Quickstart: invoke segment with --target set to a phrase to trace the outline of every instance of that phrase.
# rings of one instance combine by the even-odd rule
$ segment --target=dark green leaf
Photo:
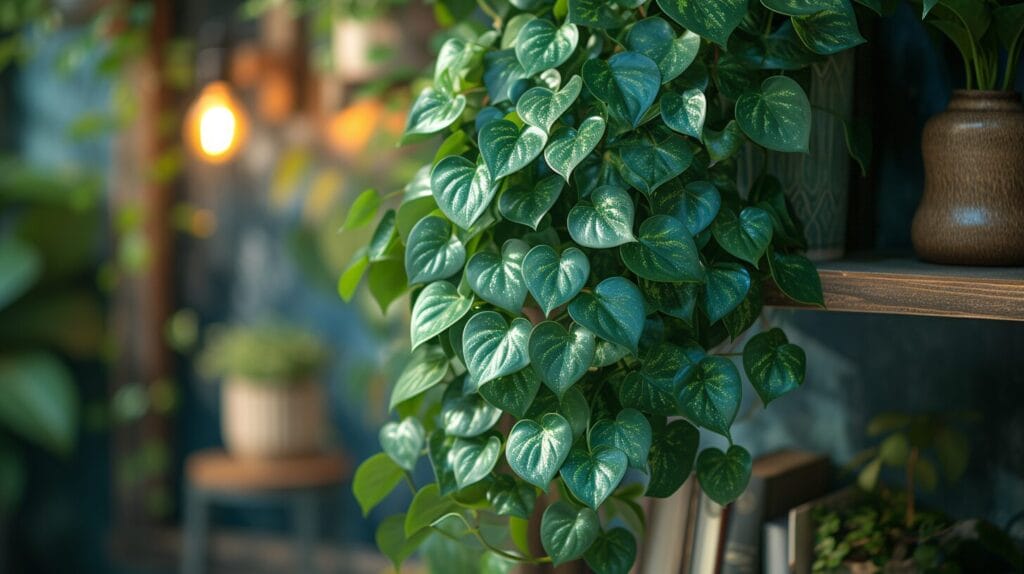
[[[707,101],[703,92],[697,89],[689,89],[680,94],[668,92],[661,97],[661,111],[664,122],[671,129],[699,140],[702,138],[707,109]]]
[[[631,373],[621,384],[618,391],[620,401],[624,407],[630,407],[655,415],[668,416],[680,414],[675,398],[676,376],[681,369],[700,360],[703,351],[696,347],[686,349],[667,343],[661,343],[646,350],[641,358],[642,367],[640,371]]]
[[[606,0],[567,0],[568,8],[567,21],[591,28],[602,29],[620,28],[622,21],[618,14],[613,8],[611,3]]]
[[[705,276],[697,248],[687,229],[679,220],[667,215],[654,215],[641,224],[637,242],[627,244],[620,247],[620,253],[623,261],[628,269],[640,277],[653,281],[672,282],[702,282]]]
[[[521,129],[510,120],[498,120],[489,123],[481,129],[479,136],[481,155],[485,162],[494,181],[498,180],[522,169],[535,160],[542,152],[547,142],[547,135],[545,131],[533,126],[525,126]]]
[[[382,426],[379,432],[379,441],[384,452],[396,463],[401,467],[409,471],[413,470],[424,446],[425,440],[425,431],[419,420],[413,417],[407,417],[400,422],[390,422]]]
[[[760,316],[763,309],[763,297],[760,279],[752,278],[750,288],[746,297],[739,306],[723,318],[723,323],[730,336],[734,340],[738,338],[754,324]]]
[[[599,58],[589,60],[584,64],[582,73],[585,84],[593,95],[604,103],[610,115],[621,123],[634,127],[638,126],[646,111],[654,102],[661,86],[661,76],[657,66],[650,58],[634,52],[620,52],[605,60]]]
[[[856,15],[849,0],[828,0],[826,9],[807,16],[792,17],[792,23],[796,32],[806,46],[813,52],[823,55],[831,55],[852,48],[865,42],[858,29]],[[975,0],[966,0],[973,4]]]
[[[697,235],[710,225],[716,217],[719,211],[721,203],[721,197],[716,187],[712,183],[705,181],[696,181],[685,184],[681,181],[677,180],[668,183],[657,191],[652,200],[654,212],[671,216],[683,222],[691,235]]]
[[[652,440],[651,426],[646,417],[637,410],[630,408],[625,408],[617,414],[615,420],[605,419],[596,423],[591,430],[589,441],[592,447],[607,446],[617,448],[626,454],[629,467],[646,472],[648,467],[647,463]]]
[[[541,384],[538,376],[532,367],[527,367],[515,373],[497,379],[480,387],[479,392],[489,403],[518,418],[523,417],[533,401]]]
[[[558,199],[565,185],[561,178],[553,175],[540,180],[531,188],[524,186],[513,186],[506,189],[499,198],[498,207],[501,214],[508,220],[528,226],[535,230],[543,218],[554,205]]]
[[[738,258],[748,262],[756,267],[772,239],[773,223],[771,216],[765,211],[757,207],[747,207],[742,210],[738,216],[730,209],[724,209],[720,211],[712,227],[712,232],[717,242],[725,251]]]
[[[540,533],[542,546],[556,566],[581,557],[591,546],[600,534],[600,523],[597,514],[589,508],[577,509],[565,502],[559,500],[547,508],[543,514]]]
[[[682,36],[677,36],[671,25],[660,17],[650,17],[636,23],[630,28],[624,44],[628,50],[646,56],[656,63],[661,74],[662,83],[667,83],[676,78],[691,65],[698,53],[700,46],[700,36],[687,30]]]
[[[454,383],[446,390],[441,411],[441,423],[448,436],[467,438],[476,437],[491,429],[497,422],[501,415],[501,410],[488,404],[481,395],[460,385]]]
[[[620,483],[628,467],[627,454],[617,448],[606,446],[598,446],[590,449],[582,442],[572,448],[560,471],[561,477],[574,496],[592,508],[596,510]]]
[[[605,340],[622,345],[636,352],[644,324],[644,304],[643,297],[638,288],[630,281],[621,277],[611,277],[601,282],[592,293],[581,293],[569,305],[569,313],[572,319]]]
[[[747,9],[747,0],[656,0],[664,12],[684,28],[725,47],[730,36],[746,15]]]
[[[684,366],[677,376],[679,408],[688,419],[701,426],[726,437],[730,436],[730,428],[739,408],[742,390],[740,376],[732,362],[726,358],[714,356],[706,356],[695,364]]]
[[[547,316],[554,310],[573,299],[585,285],[590,273],[590,264],[583,252],[574,247],[567,248],[560,256],[551,246],[539,245],[528,252],[523,262],[523,273],[529,291]]]
[[[701,301],[705,313],[712,324],[719,321],[739,306],[748,294],[751,284],[751,277],[749,272],[742,264],[727,262],[711,264],[707,270],[707,277],[702,294]]]
[[[567,127],[556,132],[553,136],[544,153],[545,160],[554,172],[560,174],[567,183],[573,171],[597,146],[605,133],[606,123],[600,116],[592,116],[582,121],[578,129]]]
[[[767,8],[777,13],[789,16],[802,16],[814,14],[821,11],[829,8],[832,4],[831,0],[761,0],[761,3]]]
[[[466,266],[465,272],[469,284],[477,295],[486,301],[498,307],[516,313],[521,311],[528,292],[522,269],[523,260],[530,246],[518,239],[509,239],[502,247],[501,256],[488,252],[480,252],[473,256]]]
[[[595,350],[595,334],[574,323],[568,331],[561,324],[551,321],[545,321],[535,326],[530,336],[529,347],[530,362],[544,384],[561,398],[570,387],[583,377],[593,362]]]
[[[697,475],[703,490],[712,500],[721,505],[725,505],[733,501],[741,495],[746,488],[752,469],[752,462],[750,454],[743,448],[737,445],[733,445],[725,452],[715,448],[709,448],[702,451],[697,459]]]
[[[426,391],[441,382],[448,371],[449,361],[441,347],[424,345],[413,351],[412,356],[395,385],[390,400],[389,409],[393,409],[397,405]]]
[[[772,401],[797,388],[803,383],[806,369],[806,356],[804,351],[796,345],[789,343],[785,334],[780,329],[774,328],[750,338],[743,351],[743,362],[744,368],[752,385],[766,407]]]
[[[743,132],[736,120],[730,120],[722,131],[718,131],[705,127],[702,135],[703,141],[709,156],[714,163],[721,162],[733,157],[741,148],[745,140]]]
[[[520,483],[510,476],[506,475],[496,475],[492,481],[486,493],[487,499],[498,515],[516,516],[525,519],[529,519],[533,511],[537,496],[534,487],[527,484]]]
[[[660,186],[682,174],[689,167],[693,160],[693,153],[688,142],[678,134],[663,128],[633,134],[620,142],[618,149],[619,161],[618,168],[623,178],[634,188],[649,196]]]
[[[518,81],[529,76],[519,63],[514,49],[507,49],[498,51],[487,52],[484,57],[485,62],[483,79],[492,105],[497,105],[510,99],[510,88]]]
[[[399,260],[388,259],[371,264],[368,272],[367,283],[370,293],[381,308],[382,312],[386,314],[390,304],[403,295],[407,289],[408,280],[405,273],[404,264]]]
[[[808,152],[811,123],[812,117],[810,103],[802,87],[794,80],[785,76],[774,76],[765,80],[758,91],[743,94],[737,101],[735,110],[736,120],[743,132],[756,143],[771,150],[786,152]]]
[[[526,419],[518,421],[509,433],[506,446],[506,458],[511,469],[524,480],[546,491],[548,486],[563,464],[572,446],[573,434],[570,424],[564,417],[556,413],[546,413],[537,421]]]
[[[407,514],[402,513],[388,517],[382,521],[375,534],[375,541],[382,554],[388,557],[394,566],[396,571],[400,570],[401,564],[414,553],[430,533],[430,529],[422,529],[408,539],[405,534],[404,525]]]
[[[618,527],[598,536],[584,555],[585,563],[597,574],[628,574],[631,570],[636,559],[637,547],[635,538],[626,528]]]
[[[559,27],[545,19],[537,18],[528,22],[519,30],[515,45],[515,52],[518,60],[528,75],[534,75],[550,68],[556,68],[569,59],[578,44],[579,32],[575,24],[567,23]]]
[[[448,459],[448,454],[454,441],[454,437],[447,437],[441,428],[430,433],[427,444],[428,450],[428,456],[441,495],[453,494],[457,489],[454,473]]]
[[[514,373],[530,363],[527,349],[531,325],[529,321],[523,318],[516,318],[509,324],[503,316],[494,311],[484,311],[472,316],[464,329],[463,340],[463,348],[466,359],[466,365],[477,387],[492,380]]]
[[[659,498],[669,498],[689,477],[694,465],[700,438],[698,429],[685,420],[676,420],[671,422],[662,429],[654,431],[653,440],[648,461],[650,468],[650,479],[644,496]]]
[[[641,281],[641,289],[648,303],[654,308],[664,314],[679,319],[688,323],[692,322],[700,286],[694,283],[669,283]]]
[[[38,279],[43,269],[43,260],[34,246],[14,237],[9,237],[0,242],[0,310],[5,307],[25,293]]]
[[[362,511],[364,517],[392,492],[397,485],[403,480],[404,473],[401,467],[397,464],[385,453],[379,453],[366,460],[357,468],[353,478],[353,493]]]
[[[469,230],[487,208],[497,191],[497,185],[493,183],[487,165],[483,163],[475,165],[461,156],[453,156],[444,159],[435,166],[431,174],[431,189],[438,206],[450,220],[463,229]]]
[[[825,306],[820,279],[816,267],[804,256],[797,254],[786,254],[778,252],[771,252],[769,261],[772,278],[783,293],[793,301],[809,305]]]
[[[14,354],[4,354],[0,360],[0,427],[56,454],[65,455],[71,452],[75,444],[78,421],[78,394],[72,375],[64,364],[54,356],[45,352],[38,351]]]
[[[597,249],[615,247],[635,240],[632,229],[634,221],[635,207],[629,193],[620,188],[612,186],[601,186],[591,193],[591,205],[579,204],[572,208],[568,215],[568,229],[571,237],[579,245]]]

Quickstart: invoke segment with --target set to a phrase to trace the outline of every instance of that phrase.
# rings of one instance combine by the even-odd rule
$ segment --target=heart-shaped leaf
[[[821,55],[831,55],[859,45],[866,41],[859,32],[856,14],[849,0],[829,0],[824,3],[827,7],[812,14],[792,17],[793,28],[804,44],[812,51]],[[977,4],[973,2],[964,2],[968,5]]]
[[[705,275],[698,251],[689,232],[679,220],[666,215],[654,215],[641,224],[637,242],[624,245],[619,248],[622,259],[628,269],[640,277],[653,281],[674,282],[700,282],[704,280]]]
[[[454,437],[447,437],[442,429],[435,429],[428,437],[427,443],[428,455],[440,494],[444,495],[452,493],[458,489],[452,468],[448,460],[448,454],[454,441]]]
[[[659,498],[669,498],[689,477],[693,468],[699,444],[700,437],[698,429],[685,420],[674,420],[660,430],[655,431],[648,461],[650,469],[650,479],[644,496]]]
[[[681,174],[692,164],[693,154],[687,141],[676,133],[664,128],[659,128],[640,134],[633,134],[622,141],[618,148],[619,161],[617,166],[622,176],[630,185],[649,196],[660,186]]]
[[[604,501],[619,485],[628,467],[627,454],[617,448],[606,446],[599,446],[589,450],[582,442],[572,448],[560,471],[561,477],[573,495],[593,509],[597,509]]]
[[[405,253],[405,268],[410,284],[424,283],[450,277],[462,269],[466,254],[464,245],[452,232],[452,225],[442,217],[428,216],[418,222],[410,234]]]
[[[554,91],[544,87],[534,87],[524,93],[517,102],[516,110],[523,121],[549,133],[552,125],[569,109],[579,96],[582,90],[583,82],[579,76],[573,76],[561,89]]]
[[[407,516],[404,512],[396,515],[392,515],[383,520],[375,532],[375,541],[382,554],[389,558],[396,571],[400,571],[401,564],[416,551],[432,531],[425,529],[421,530],[411,538],[406,537],[404,531],[404,524]]]
[[[593,116],[583,120],[577,129],[568,127],[561,129],[554,134],[544,154],[547,164],[567,182],[573,171],[599,144],[606,130],[606,121],[599,116]]]
[[[500,377],[514,373],[530,364],[527,348],[531,326],[528,320],[521,318],[515,318],[510,325],[503,316],[493,310],[474,314],[467,323],[463,333],[463,349],[466,360],[466,365],[477,387]]]
[[[695,364],[687,365],[678,373],[676,379],[679,390],[677,395],[679,407],[685,416],[698,425],[728,437],[730,432],[730,427],[738,410],[742,393],[740,376],[732,362],[726,358],[714,356],[706,356]]]
[[[386,453],[379,453],[366,460],[357,468],[353,478],[353,493],[361,509],[364,517],[391,493],[402,480],[405,475],[402,468]]]
[[[600,534],[600,522],[596,513],[588,507],[577,509],[565,502],[559,500],[547,508],[542,517],[540,534],[542,546],[555,566],[574,560],[582,556],[591,546]]]
[[[693,320],[693,313],[697,303],[700,286],[695,283],[670,283],[646,281],[641,281],[641,290],[647,302],[658,311],[666,315],[679,319],[691,324]]]
[[[593,367],[600,368],[612,365],[630,354],[631,351],[627,348],[622,346],[602,339],[598,339],[596,345]]]
[[[697,462],[697,475],[703,490],[712,500],[721,505],[726,505],[738,498],[745,490],[750,478],[752,469],[752,459],[748,451],[737,445],[733,445],[725,452],[715,448],[707,448],[700,453]]]
[[[498,461],[501,449],[501,439],[494,435],[486,437],[464,438],[456,438],[448,454],[448,459],[454,473],[457,485],[460,490],[487,477]]]
[[[495,476],[487,490],[486,498],[496,513],[500,515],[515,516],[525,519],[529,519],[533,511],[537,496],[535,488],[527,484],[520,483],[512,477],[504,474]]]
[[[465,96],[452,93],[428,87],[422,91],[415,101],[409,113],[404,138],[429,135],[441,131],[452,124],[462,115],[467,103]]]
[[[772,277],[782,292],[793,301],[809,305],[825,306],[820,278],[814,264],[804,256],[797,254],[786,254],[778,252],[772,252],[769,257],[769,264]]]
[[[459,227],[466,230],[470,229],[490,204],[497,191],[497,186],[493,183],[487,166],[482,163],[475,165],[461,156],[450,156],[443,159],[436,165],[431,173],[431,190],[437,205],[448,218]]]
[[[568,0],[567,5],[567,21],[597,29],[608,29],[620,27],[622,23],[621,17],[615,10],[615,4],[604,0]]]
[[[711,323],[719,321],[739,306],[747,295],[751,285],[751,277],[749,271],[739,263],[726,262],[711,264],[707,270],[706,282],[702,291],[701,302],[705,313]]]
[[[721,162],[731,158],[741,149],[745,140],[743,131],[736,120],[730,120],[722,131],[718,131],[705,127],[701,137],[712,163]]]
[[[489,403],[512,415],[517,418],[523,418],[533,401],[541,385],[541,381],[533,368],[528,367],[514,373],[497,379],[481,386],[478,391]]]
[[[496,105],[509,100],[511,88],[520,80],[529,77],[518,61],[514,48],[502,50],[487,52],[484,56],[484,71],[483,78],[490,100],[491,105]]]
[[[804,380],[806,368],[806,354],[799,346],[789,343],[785,333],[776,327],[751,338],[747,343],[743,352],[743,360],[744,368],[752,385],[765,405],[800,386]]]
[[[407,417],[400,422],[390,422],[381,427],[379,434],[379,441],[384,452],[401,467],[409,471],[413,470],[424,446],[426,435],[423,427],[419,420],[413,417]]]
[[[607,419],[602,420],[595,424],[591,431],[589,440],[592,447],[609,446],[619,449],[627,455],[629,467],[646,472],[648,467],[648,457],[652,442],[652,431],[650,423],[644,415],[632,408],[626,408],[619,412],[614,421]]]
[[[636,559],[637,547],[635,538],[626,528],[616,527],[606,533],[601,533],[584,554],[585,563],[597,574],[628,574],[631,570]]]
[[[519,239],[509,239],[502,247],[501,255],[487,252],[480,252],[473,256],[468,263],[465,270],[469,285],[484,300],[498,307],[517,313],[521,311],[528,292],[523,276],[522,262],[530,246]]]
[[[620,52],[605,60],[599,58],[587,60],[582,69],[582,74],[585,84],[593,95],[604,103],[610,115],[620,123],[634,128],[638,126],[645,113],[654,102],[660,89],[661,75],[656,63],[642,54],[631,52]]]
[[[526,414],[527,418],[537,420],[545,414],[550,413],[557,413],[563,416],[569,423],[572,430],[573,440],[577,439],[585,433],[589,427],[590,423],[591,410],[586,398],[577,386],[570,388],[560,400],[557,396],[546,387],[541,387],[533,403]]]
[[[473,302],[473,297],[460,294],[455,285],[446,281],[437,281],[424,288],[417,298],[412,310],[410,331],[412,348],[416,348],[424,342],[439,335],[451,327],[469,312]]]
[[[668,416],[679,414],[675,393],[677,373],[684,367],[699,361],[703,352],[697,347],[685,349],[669,343],[660,343],[644,351],[641,357],[642,370],[630,373],[620,385],[618,390],[621,406],[633,408],[655,415]]]
[[[546,316],[558,307],[572,300],[585,285],[590,273],[590,265],[585,253],[574,247],[569,247],[560,255],[549,245],[539,245],[528,252],[523,262],[523,274],[529,291],[540,306]]]
[[[509,433],[506,446],[506,458],[511,469],[524,480],[546,491],[548,486],[563,464],[572,446],[573,434],[570,424],[564,417],[556,413],[546,413],[538,421],[523,419],[517,422]]]
[[[600,186],[591,193],[591,205],[579,204],[573,207],[568,214],[568,229],[571,237],[579,245],[592,248],[610,248],[634,241],[633,228],[635,209],[633,201],[628,192],[620,188],[612,186]]]
[[[712,183],[705,181],[696,181],[685,184],[677,179],[656,190],[652,202],[653,208],[656,213],[672,216],[684,223],[691,235],[697,235],[709,226],[717,216],[721,205],[721,197],[717,189]]]
[[[497,422],[501,415],[501,410],[492,406],[485,401],[482,396],[460,384],[452,383],[446,390],[441,409],[441,423],[448,436],[469,438],[478,436],[491,429]]]
[[[626,48],[630,51],[639,53],[653,60],[659,68],[662,83],[667,83],[676,78],[691,65],[698,53],[700,46],[700,36],[687,30],[682,36],[677,37],[671,25],[660,17],[650,17],[636,23],[630,28],[625,41]]]
[[[407,513],[404,528],[406,536],[411,537],[426,528],[445,515],[458,510],[458,504],[449,496],[442,494],[437,484],[428,484],[420,489],[414,496]]]
[[[735,28],[741,23],[747,12],[748,0],[657,0],[657,3],[666,14],[684,28],[725,47],[730,36]]]
[[[784,76],[774,76],[765,80],[758,91],[743,94],[736,102],[735,115],[738,125],[751,140],[768,149],[785,152],[808,152],[812,116],[810,102],[802,87],[794,79]]]
[[[552,175],[545,178],[536,183],[532,188],[524,186],[512,186],[505,190],[498,199],[498,208],[501,214],[508,220],[528,226],[535,230],[543,218],[557,201],[565,184],[560,177]]]
[[[714,222],[712,232],[719,245],[729,253],[738,258],[748,262],[756,267],[758,263],[771,241],[773,230],[773,222],[771,216],[761,208],[755,207],[747,207],[742,210],[738,216],[730,209],[721,210]]]
[[[565,394],[566,390],[582,378],[592,364],[595,351],[595,338],[593,333],[574,323],[568,331],[558,323],[551,321],[545,321],[535,326],[530,336],[529,347],[530,362],[544,384],[560,398]]]
[[[637,287],[627,279],[620,277],[611,277],[599,283],[592,293],[581,293],[569,305],[568,311],[573,320],[605,340],[624,346],[636,353],[640,337],[643,330],[645,317],[643,296]]]
[[[449,370],[449,360],[440,346],[420,346],[413,352],[409,362],[406,366],[395,385],[390,400],[389,409],[393,409],[397,405],[426,391],[441,382]]]
[[[557,26],[549,20],[538,18],[530,21],[521,28],[516,38],[515,51],[518,60],[528,75],[533,75],[550,68],[556,68],[565,62],[571,56],[579,41],[579,32],[576,24],[568,23]]]
[[[689,89],[680,94],[668,92],[661,97],[661,114],[666,125],[677,132],[701,140],[707,111],[707,102],[705,94],[697,89]]]
[[[523,169],[539,156],[547,143],[547,135],[545,131],[533,126],[525,126],[521,129],[510,120],[499,120],[488,123],[481,129],[478,138],[482,156],[494,181]]]

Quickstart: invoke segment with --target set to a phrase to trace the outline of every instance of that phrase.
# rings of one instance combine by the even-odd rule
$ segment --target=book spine
[[[733,504],[724,545],[724,557],[721,572],[725,574],[758,574],[762,560],[761,551],[761,535],[765,519],[766,505],[766,480],[755,476],[751,480],[746,490]]]

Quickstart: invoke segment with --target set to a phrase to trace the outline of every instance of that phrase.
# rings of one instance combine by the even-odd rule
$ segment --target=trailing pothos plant
[[[366,513],[405,480],[416,492],[406,513],[384,519],[376,535],[380,548],[399,565],[431,532],[479,545],[490,559],[559,564],[582,557],[597,572],[628,572],[644,525],[639,497],[669,497],[695,470],[705,494],[724,505],[743,493],[751,471],[751,456],[730,434],[743,394],[741,369],[765,406],[803,384],[806,354],[776,328],[740,340],[762,312],[762,284],[769,281],[798,304],[824,304],[816,268],[800,253],[805,241],[777,180],[762,175],[751,189],[737,189],[737,155],[744,144],[793,153],[807,152],[812,110],[801,82],[810,63],[863,42],[850,0],[716,0],[600,1],[490,0],[480,5],[493,20],[493,29],[453,36],[440,49],[431,84],[420,93],[407,120],[406,140],[445,135],[435,157],[404,190],[399,207],[385,212],[371,240],[340,278],[339,291],[348,299],[366,272],[370,290],[383,308],[411,289],[411,359],[393,388],[389,404],[399,418],[379,431],[383,452],[363,462],[354,479],[355,495]],[[371,220],[381,200],[372,190],[355,200],[351,224]],[[525,532],[538,505],[540,537],[543,553],[527,545]],[[423,456],[434,470],[430,484],[416,486],[413,472]],[[701,430],[726,437],[728,448],[699,448]],[[739,339],[743,353],[718,352],[723,344]]]

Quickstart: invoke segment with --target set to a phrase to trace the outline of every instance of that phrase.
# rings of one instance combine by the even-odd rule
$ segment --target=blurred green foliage
[[[252,326],[224,326],[211,328],[206,347],[199,356],[198,365],[201,374],[210,378],[237,376],[255,384],[285,385],[302,382],[315,375],[325,367],[329,358],[329,350],[317,335],[298,327],[281,323],[265,323]]]

